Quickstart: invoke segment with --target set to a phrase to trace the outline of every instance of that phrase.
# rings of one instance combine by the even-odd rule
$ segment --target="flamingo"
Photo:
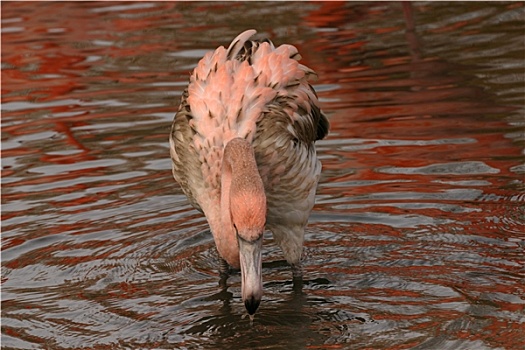
[[[257,32],[252,29],[239,34],[226,49],[222,46],[204,56],[191,74],[188,87],[183,93],[180,106],[174,118],[170,135],[170,147],[173,175],[191,204],[206,216],[221,261],[219,271],[226,274],[230,267],[241,270],[241,296],[248,314],[252,317],[259,306],[263,294],[261,253],[264,229],[269,229],[291,267],[294,280],[302,279],[301,260],[305,227],[312,209],[321,170],[314,143],[328,134],[329,122],[320,109],[317,95],[308,80],[316,75],[314,71],[298,62],[301,57],[294,46],[285,44],[277,47],[269,40],[249,40]]]

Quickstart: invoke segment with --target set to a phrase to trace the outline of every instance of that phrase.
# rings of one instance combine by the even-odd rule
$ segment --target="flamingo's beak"
[[[262,267],[262,260],[261,256],[262,246],[262,235],[254,241],[248,241],[240,237],[239,238],[240,262],[242,281],[242,299],[249,314],[253,315],[256,311],[260,303],[263,294],[262,287],[262,275],[261,271]]]

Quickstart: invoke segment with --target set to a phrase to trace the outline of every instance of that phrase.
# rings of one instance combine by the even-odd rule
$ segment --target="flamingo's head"
[[[263,185],[258,172],[252,176],[242,175],[238,181],[232,181],[230,203],[230,207],[232,222],[236,233],[239,246],[239,254],[242,279],[242,298],[247,310],[250,315],[254,314],[260,303],[263,294],[262,287],[262,260],[261,255],[263,236],[266,218],[266,198]]]

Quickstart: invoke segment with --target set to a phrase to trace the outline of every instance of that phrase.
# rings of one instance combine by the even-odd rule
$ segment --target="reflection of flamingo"
[[[193,206],[205,214],[211,229],[221,259],[221,272],[226,272],[229,265],[242,271],[242,298],[249,313],[254,315],[262,296],[261,259],[262,238],[265,225],[271,230],[287,261],[291,264],[294,278],[303,276],[300,263],[305,226],[314,203],[314,198],[321,168],[313,143],[328,133],[329,122],[320,110],[315,92],[307,80],[315,72],[297,62],[300,58],[296,48],[290,45],[276,47],[268,40],[262,42],[249,40],[257,31],[247,30],[236,37],[227,50],[222,46],[204,56],[191,75],[188,89],[184,92],[179,110],[174,119],[170,136],[170,147],[174,175]]]

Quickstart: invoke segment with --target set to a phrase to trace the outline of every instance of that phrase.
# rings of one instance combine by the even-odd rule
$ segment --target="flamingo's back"
[[[308,79],[316,73],[298,62],[300,56],[294,46],[282,45],[276,48],[270,41],[253,41],[248,39],[256,33],[253,29],[240,34],[227,49],[221,47],[205,55],[192,74],[188,88],[183,94],[181,104],[174,120],[170,137],[173,174],[194,207],[204,212],[213,231],[215,226],[220,224],[220,180],[223,150],[228,141],[236,137],[247,139],[253,146],[258,167],[265,188],[268,209],[266,226],[271,230],[289,262],[296,265],[300,260],[305,226],[314,203],[314,198],[321,167],[316,155],[314,142],[326,136],[329,126],[328,121],[320,109],[317,97]]]

